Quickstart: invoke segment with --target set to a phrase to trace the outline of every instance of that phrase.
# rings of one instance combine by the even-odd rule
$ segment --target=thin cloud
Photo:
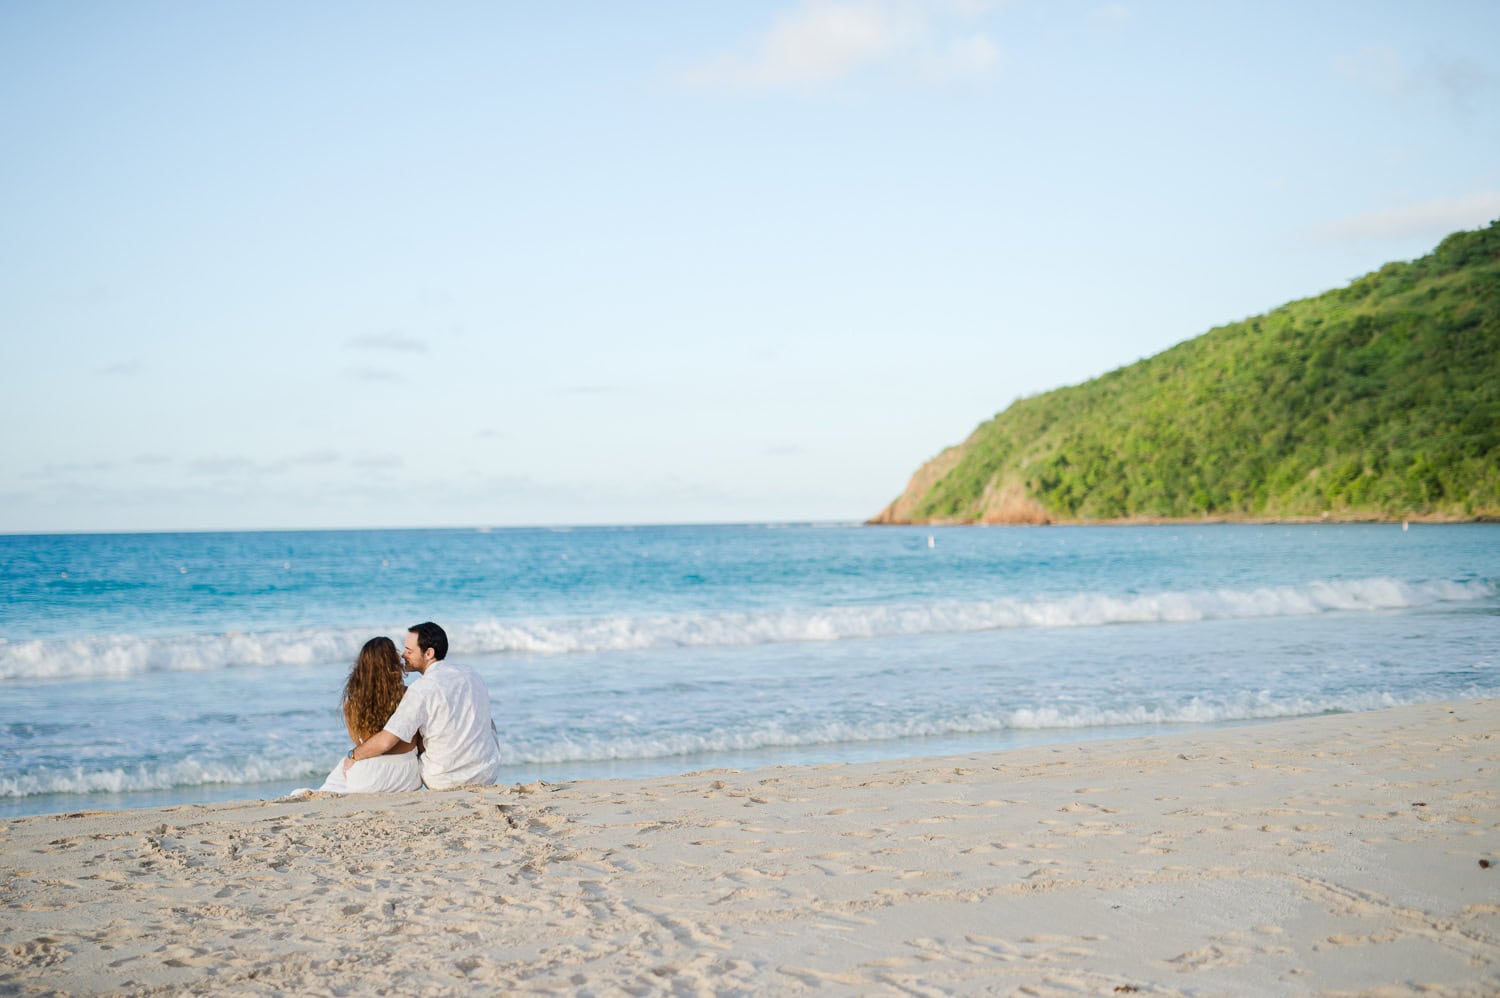
[[[1089,17],[1096,25],[1108,27],[1122,25],[1134,19],[1134,11],[1125,4],[1113,3],[1094,8]]]
[[[191,474],[206,476],[216,476],[251,471],[254,463],[241,456],[227,455],[213,455],[191,460],[186,466]]]
[[[210,455],[194,459],[186,463],[186,468],[193,476],[207,477],[280,475],[310,469],[331,468],[360,463],[356,461],[346,461],[342,454],[332,449],[323,448],[282,456],[269,460],[254,459],[240,455]]]
[[[984,4],[922,4],[889,0],[803,0],[794,8],[775,16],[767,29],[734,52],[722,53],[690,69],[685,75],[689,82],[702,87],[747,90],[816,89],[875,69],[891,69],[924,79],[942,81],[981,77],[991,74],[999,63],[999,46],[984,33],[946,31],[938,21],[945,12],[971,17],[983,11]]]
[[[1347,241],[1423,237],[1435,240],[1457,230],[1481,227],[1500,217],[1500,191],[1484,191],[1462,197],[1436,199],[1353,215],[1318,227],[1313,233],[1324,240]]]
[[[112,461],[98,460],[100,461],[54,463],[45,466],[38,477],[51,477],[63,475],[93,474],[112,471],[117,465]]]
[[[1468,114],[1473,112],[1475,102],[1487,91],[1494,89],[1500,81],[1495,74],[1476,64],[1463,59],[1435,59],[1424,66],[1422,78],[1430,80],[1432,86],[1442,93],[1453,107],[1461,113]]]
[[[360,335],[347,341],[346,346],[356,349],[367,350],[380,350],[411,353],[427,353],[429,348],[424,340],[391,332]]]
[[[1335,73],[1346,82],[1394,100],[1404,100],[1420,94],[1435,94],[1461,114],[1470,114],[1480,96],[1500,84],[1500,78],[1484,67],[1463,58],[1432,56],[1411,67],[1396,49],[1388,45],[1372,45],[1353,53],[1334,57],[1333,64]]]
[[[269,472],[280,472],[295,468],[312,467],[324,467],[339,463],[340,455],[332,450],[325,449],[284,457],[272,462],[265,468]]]
[[[346,368],[344,373],[346,377],[354,380],[368,382],[394,382],[399,380],[400,376],[395,372],[391,370],[368,365],[361,365]]]
[[[404,467],[406,462],[401,456],[389,454],[363,454],[352,458],[349,462],[350,466],[357,469],[394,469]]]
[[[998,45],[985,34],[980,33],[951,40],[942,51],[933,56],[925,57],[923,63],[924,73],[928,78],[939,81],[953,81],[982,78],[991,75],[1000,64],[1000,51]]]
[[[1012,5],[1019,0],[930,0],[930,5],[941,8],[945,7],[962,14],[972,16],[982,14],[998,7]]]
[[[140,365],[134,361],[116,361],[99,368],[99,373],[111,377],[119,377],[132,376],[140,372]]]
[[[1412,89],[1412,77],[1407,70],[1399,53],[1392,47],[1385,45],[1365,46],[1356,53],[1336,56],[1333,61],[1335,71],[1346,82],[1390,96],[1401,96]]]

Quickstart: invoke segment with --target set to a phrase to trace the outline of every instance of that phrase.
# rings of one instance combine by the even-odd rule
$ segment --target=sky
[[[1495,2],[1067,2],[1063,0],[783,0],[523,3],[11,2],[0,5],[0,356],[6,377],[0,428],[0,532],[401,527],[864,520],[897,496],[917,466],[1019,398],[1086,380],[1208,331],[1427,252],[1446,234],[1500,218],[1500,11]]]

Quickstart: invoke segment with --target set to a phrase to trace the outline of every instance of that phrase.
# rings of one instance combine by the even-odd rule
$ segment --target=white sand
[[[1126,741],[1085,743],[938,760],[694,774],[682,777],[355,798],[211,805],[19,819],[1,825],[0,993],[169,992],[349,994],[541,991],[588,994],[720,993],[1271,994],[1500,994],[1500,702],[1460,702]]]

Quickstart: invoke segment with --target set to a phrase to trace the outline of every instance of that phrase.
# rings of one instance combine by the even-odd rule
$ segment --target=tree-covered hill
[[[1408,263],[1393,263],[1338,289],[1208,333],[1088,382],[1018,401],[919,469],[905,492],[871,522],[1034,522],[1170,518],[1488,518],[1500,516],[1500,224],[1499,220],[1484,229],[1450,235],[1430,255]]]

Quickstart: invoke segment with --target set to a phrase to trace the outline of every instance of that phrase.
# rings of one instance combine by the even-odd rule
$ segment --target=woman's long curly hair
[[[352,733],[362,742],[382,729],[400,702],[405,692],[401,659],[394,644],[389,638],[381,636],[368,640],[361,650],[344,688],[343,710]]]

